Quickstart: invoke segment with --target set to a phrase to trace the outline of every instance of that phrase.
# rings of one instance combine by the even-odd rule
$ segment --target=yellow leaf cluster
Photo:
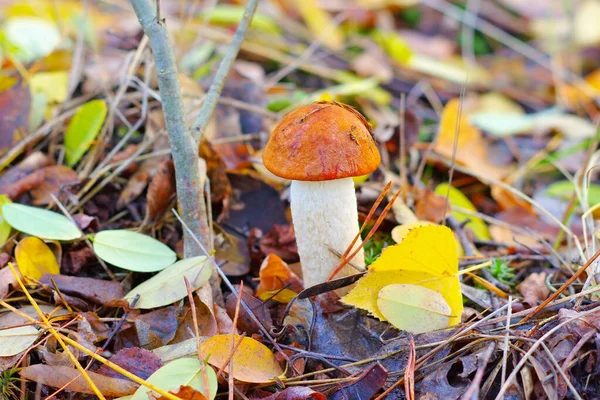
[[[413,228],[400,243],[385,249],[380,257],[371,266],[367,274],[357,282],[356,287],[341,300],[346,304],[363,309],[383,321],[387,321],[377,306],[379,293],[385,286],[393,284],[409,284],[421,286],[439,293],[450,306],[451,314],[449,325],[459,324],[463,309],[462,298],[458,276],[458,258],[455,238],[451,230],[447,227],[436,225],[426,225]]]

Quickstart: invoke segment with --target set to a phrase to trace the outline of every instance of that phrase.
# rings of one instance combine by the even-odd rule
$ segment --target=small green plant
[[[383,249],[389,245],[392,241],[391,236],[387,234],[376,233],[374,236],[365,243],[364,248],[365,263],[367,266],[371,264],[380,256]]]
[[[0,374],[0,400],[12,400],[18,398],[19,388],[18,384],[20,380],[17,374],[18,370],[16,368],[12,368],[2,371]]]
[[[492,264],[488,269],[492,275],[501,282],[505,284],[510,285],[512,280],[515,276],[514,269],[510,267],[508,263],[504,261],[499,259],[495,259]]]

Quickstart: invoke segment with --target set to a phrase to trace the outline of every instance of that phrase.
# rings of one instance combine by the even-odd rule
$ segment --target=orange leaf
[[[298,277],[292,272],[287,263],[283,261],[280,257],[274,254],[268,254],[262,264],[259,271],[260,283],[256,291],[256,296],[259,297],[265,292],[270,291],[277,291],[287,286],[293,291],[298,292],[302,290],[302,286]]]

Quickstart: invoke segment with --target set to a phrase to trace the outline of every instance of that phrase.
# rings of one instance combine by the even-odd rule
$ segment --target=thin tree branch
[[[238,26],[235,34],[227,49],[225,54],[214,77],[208,92],[205,97],[202,107],[192,127],[192,133],[196,143],[199,143],[208,125],[227,77],[234,61],[238,54],[241,46],[258,4],[258,0],[248,0],[241,20]]]
[[[173,50],[164,20],[157,20],[158,7],[154,0],[130,0],[139,21],[148,39],[154,56],[166,127],[168,132],[172,156],[174,161],[176,178],[177,196],[182,218],[185,223],[193,233],[208,249],[208,228],[206,212],[206,206],[201,185],[199,164],[198,147],[185,123],[185,115],[176,62]],[[196,244],[188,232],[184,229],[184,256],[189,257],[202,254],[201,250]]]

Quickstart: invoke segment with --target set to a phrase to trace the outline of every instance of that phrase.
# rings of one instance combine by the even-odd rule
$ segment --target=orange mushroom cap
[[[265,167],[274,174],[285,179],[304,181],[324,181],[364,175],[373,172],[380,164],[380,156],[367,121],[360,113],[350,106],[335,102],[317,102],[299,108],[287,114],[274,129],[263,151],[262,157]]]

